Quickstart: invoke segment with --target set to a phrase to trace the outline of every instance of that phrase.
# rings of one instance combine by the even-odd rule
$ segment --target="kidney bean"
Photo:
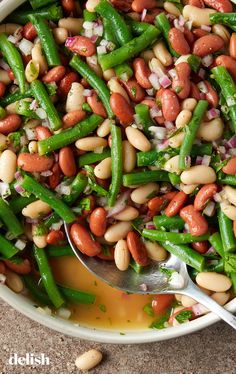
[[[131,9],[132,0],[111,0],[110,2],[112,3],[114,7],[124,12],[129,12]]]
[[[130,231],[127,236],[127,245],[130,252],[133,258],[139,265],[144,266],[148,265],[149,261],[147,252],[146,248],[141,240],[139,236],[136,232]]]
[[[166,207],[170,200],[173,199],[177,192],[170,192],[172,193],[168,193],[162,196],[158,196],[151,199],[148,203],[148,210],[149,208],[148,216],[152,217],[154,216]]]
[[[194,248],[198,253],[203,254],[204,254],[208,251],[209,245],[208,246],[208,241],[201,241],[203,242],[198,242],[192,243],[193,250]]]
[[[192,47],[192,43],[193,44],[195,40],[195,36],[194,36],[193,32],[186,28],[185,27],[183,33],[186,40],[190,47],[191,45]]]
[[[64,77],[66,72],[66,68],[63,66],[56,66],[47,72],[47,73],[42,79],[44,83],[49,83],[56,82],[56,83],[60,81]]]
[[[62,6],[64,11],[69,14],[75,12],[76,10],[76,4],[74,0],[62,0],[61,3]]]
[[[233,57],[232,57],[225,55],[221,55],[216,58],[215,62],[217,66],[223,66],[228,70],[235,82],[236,82],[236,62]]]
[[[196,99],[197,101],[201,100],[201,95],[199,90],[196,84],[192,82],[190,82],[190,97]]]
[[[55,163],[52,168],[52,172],[53,174],[49,176],[49,184],[51,189],[55,189],[58,185],[60,183],[61,177],[61,171],[60,167],[58,163]]]
[[[38,141],[49,138],[52,135],[50,130],[46,127],[42,126],[38,126],[35,128],[37,139]]]
[[[105,108],[103,104],[95,91],[93,91],[92,95],[88,97],[87,96],[87,101],[91,108],[93,112],[94,113],[103,117],[103,118],[107,118],[107,113]]]
[[[69,50],[82,56],[89,57],[93,56],[96,52],[96,46],[88,37],[82,36],[75,36],[71,38],[71,37],[68,38],[65,44],[68,48]]]
[[[144,100],[146,94],[144,90],[133,77],[127,81],[120,81],[125,88],[131,100],[136,103],[140,103],[143,99]]]
[[[209,33],[209,32],[205,30],[198,28],[197,28],[192,31],[194,36],[197,38],[197,39],[210,34]]]
[[[175,28],[171,28],[168,35],[169,36],[169,40],[172,47],[177,53],[181,55],[185,55],[189,53],[190,52],[190,48],[188,43],[186,40],[184,35],[179,29]]]
[[[12,132],[16,131],[20,126],[22,122],[22,121],[21,117],[17,114],[9,114],[8,116],[1,120],[0,121],[0,133],[4,134],[2,135],[7,135]]]
[[[149,9],[156,8],[157,6],[156,0],[133,0],[132,5],[132,9],[134,12],[141,13],[145,9]]]
[[[224,48],[224,40],[219,36],[214,34],[211,34],[204,36],[195,41],[193,48],[193,54],[194,54],[200,57],[203,57],[207,55],[212,54]]]
[[[178,214],[181,209],[185,204],[189,196],[182,191],[180,191],[173,197],[165,210],[165,214],[169,217],[172,217]]]
[[[198,192],[195,197],[194,203],[194,207],[195,209],[200,211],[204,209],[207,202],[214,196],[217,191],[217,185],[214,183],[210,183],[212,184],[207,184],[202,187],[201,188]]]
[[[107,213],[105,209],[101,207],[99,207],[95,209],[90,216],[90,218],[89,223],[91,232],[95,235],[99,237],[103,236],[105,234],[106,230],[106,219]]]
[[[0,98],[2,98],[4,96],[6,88],[6,85],[2,82],[0,80]]]
[[[24,170],[25,171],[33,173],[36,172],[41,172],[49,170],[53,165],[54,161],[53,159],[46,156],[40,156],[37,154],[22,153],[18,155],[17,163],[18,167]]]
[[[69,112],[65,116],[64,114],[63,121],[63,127],[64,129],[72,127],[81,121],[86,117],[86,112],[80,109]]]
[[[0,274],[5,274],[6,272],[6,268],[4,262],[0,261]]]
[[[30,41],[33,41],[37,36],[37,32],[34,26],[31,22],[29,22],[25,24],[23,28],[23,32],[22,34],[24,38]]]
[[[208,92],[206,94],[205,93],[206,99],[210,105],[211,106],[215,108],[218,107],[219,101],[218,93],[216,91],[212,86],[211,83],[205,80],[204,82],[207,88]]]
[[[15,79],[15,78],[14,74],[12,70],[8,70],[7,72],[9,77],[11,80],[12,81],[16,80]]]
[[[208,6],[218,11],[218,12],[227,13],[231,13],[233,11],[233,7],[231,2],[228,0],[204,0],[204,3]]]
[[[154,8],[156,9],[149,9],[149,10],[146,14],[143,20],[143,22],[150,23],[150,24],[154,23],[155,19],[158,14],[162,13],[163,10],[159,8]]]
[[[84,78],[82,78],[80,82],[84,88],[90,88],[90,86],[86,79]]]
[[[60,246],[63,241],[65,240],[65,236],[63,232],[64,231],[58,230],[51,230],[48,234],[46,239],[47,243],[47,244],[56,245]]]
[[[111,108],[114,113],[118,118],[121,124],[126,127],[127,126],[133,121],[133,118],[134,112],[132,107],[122,95],[118,93],[112,93],[111,97],[110,98],[110,102]]]
[[[77,248],[83,253],[90,257],[98,255],[101,251],[101,246],[99,242],[95,242],[88,231],[85,227],[78,223],[74,223],[71,228],[70,231],[71,236]]]
[[[232,157],[222,169],[222,170],[225,174],[232,175],[236,175],[236,156]]]
[[[176,94],[169,89],[165,89],[161,97],[162,111],[164,117],[166,121],[175,121],[180,111],[180,106],[178,98]]]
[[[180,216],[188,225],[190,233],[194,236],[200,236],[206,234],[208,230],[208,223],[206,220],[199,211],[195,209],[193,205],[189,205],[183,208],[182,208],[180,212]]]
[[[80,81],[77,73],[75,72],[71,72],[67,74],[66,74],[64,78],[60,81],[58,88],[58,94],[63,97],[66,98],[71,88],[72,83]]]
[[[234,235],[236,238],[236,220],[233,221],[233,227]]]
[[[204,8],[204,4],[203,0],[188,0],[184,2],[188,5],[190,5],[200,8]]]
[[[18,263],[16,263],[12,261],[8,260],[4,260],[4,262],[7,267],[8,268],[18,274],[29,274],[31,271],[31,265],[29,260],[28,259],[24,259],[22,262]]]
[[[189,76],[190,78],[191,70],[189,64],[185,62],[183,62],[178,64],[177,63],[176,68],[177,76],[173,78],[172,84],[172,88],[177,94],[180,99],[186,99],[189,95],[191,86],[190,85],[190,81]]]
[[[148,89],[152,88],[152,86],[148,78],[151,74],[150,70],[146,64],[145,60],[141,58],[136,58],[133,63],[134,71],[135,73],[135,77],[140,86],[146,89]]]
[[[154,296],[152,303],[152,308],[155,314],[160,315],[164,313],[168,307],[170,307],[171,304],[174,300],[174,295],[169,295],[162,294]]]
[[[62,171],[65,176],[70,177],[74,176],[76,173],[76,165],[72,149],[69,147],[63,147],[65,148],[61,148],[59,152],[59,165]]]
[[[229,47],[229,53],[232,58],[236,59],[236,33],[232,33],[231,35]]]

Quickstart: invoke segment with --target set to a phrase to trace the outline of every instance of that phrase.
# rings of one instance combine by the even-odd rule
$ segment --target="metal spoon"
[[[125,292],[136,294],[176,294],[176,293],[189,296],[217,315],[235,329],[236,329],[236,317],[203,292],[200,288],[195,285],[191,279],[188,273],[186,264],[173,255],[169,256],[167,261],[161,262],[151,262],[150,266],[146,266],[140,274],[135,273],[133,270],[129,268],[125,271],[120,271],[112,261],[104,261],[95,257],[89,257],[80,252],[74,244],[70,236],[70,227],[65,222],[65,231],[71,247],[75,255],[86,268],[97,277],[107,283],[111,286]],[[160,270],[160,267],[175,270],[180,282],[175,284]],[[145,290],[143,289],[142,285],[145,285]]]

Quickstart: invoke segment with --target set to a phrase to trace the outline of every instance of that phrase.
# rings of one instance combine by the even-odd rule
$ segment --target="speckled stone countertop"
[[[236,370],[236,335],[235,331],[222,322],[194,334],[172,340],[162,342],[138,345],[117,345],[94,343],[68,337],[50,330],[34,322],[15,311],[6,304],[0,301],[0,374],[26,374],[30,373],[55,374],[75,374],[80,372],[74,365],[75,358],[90,348],[97,348],[103,352],[104,358],[101,364],[95,369],[90,371],[91,374],[214,374],[234,374]],[[27,352],[37,354],[45,353],[50,359],[50,366],[40,366],[36,367],[28,366],[9,366],[8,361],[10,356],[15,353],[21,356],[25,356]]]

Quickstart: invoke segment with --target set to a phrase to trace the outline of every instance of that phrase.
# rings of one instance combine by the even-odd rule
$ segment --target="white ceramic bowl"
[[[206,327],[218,321],[220,319],[212,313],[206,315],[183,325],[162,330],[154,330],[150,329],[146,330],[132,330],[124,331],[126,335],[120,335],[120,331],[95,329],[87,327],[84,327],[62,319],[42,314],[34,307],[34,303],[23,295],[16,294],[9,289],[5,285],[0,285],[0,297],[6,302],[18,311],[22,313],[37,322],[57,331],[65,334],[83,339],[107,343],[111,343],[130,344],[151,342],[164,340],[174,338],[183,335],[191,333]],[[26,1],[24,0],[0,0],[0,22],[16,8]],[[227,309],[233,312],[236,311],[236,298],[227,304]]]

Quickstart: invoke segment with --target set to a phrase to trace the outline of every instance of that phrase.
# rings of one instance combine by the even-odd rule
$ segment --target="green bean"
[[[118,65],[114,68],[116,76],[120,78],[121,80],[126,81],[130,79],[133,75],[133,71],[132,69],[128,63],[123,63],[119,65]]]
[[[95,9],[97,13],[99,13],[100,16],[109,20],[112,29],[116,30],[116,36],[120,46],[122,46],[129,42],[132,38],[132,35],[130,30],[123,18],[116,10],[116,9],[105,0],[101,0],[98,4]]]
[[[190,67],[193,72],[197,73],[200,67],[201,63],[201,58],[195,55],[190,55],[187,60],[188,63]]]
[[[56,213],[54,212],[51,216],[44,221],[45,226],[49,228],[53,225],[52,224],[59,222],[61,220],[60,216]]]
[[[82,77],[86,79],[86,80],[95,90],[103,103],[106,110],[109,118],[112,118],[114,115],[111,109],[110,104],[110,94],[109,90],[103,80],[99,77],[96,74],[79,56],[75,55],[71,58],[70,65],[73,68],[82,75]]]
[[[208,155],[211,156],[213,151],[213,147],[212,144],[208,143],[204,144],[202,144],[200,145],[194,144],[192,147],[190,155],[193,157]]]
[[[41,16],[35,15],[31,15],[30,14],[29,19],[34,26],[40,39],[46,58],[49,66],[56,66],[61,65],[61,62],[57,47],[57,45],[55,41],[51,30],[45,21]]]
[[[24,275],[23,278],[26,287],[29,291],[35,300],[39,302],[40,304],[44,305],[48,305],[50,306],[52,304],[50,299],[46,293],[42,290],[40,288],[37,283],[33,278],[31,275]]]
[[[178,229],[182,230],[184,227],[185,223],[181,217],[177,215],[177,216],[172,217],[168,217],[164,215],[159,215],[161,216],[154,216],[153,219],[156,228],[164,227],[166,229]]]
[[[111,153],[110,148],[105,148],[102,153],[100,153],[88,152],[80,156],[79,157],[79,163],[78,161],[79,167],[82,167],[86,165],[93,164],[104,159],[108,157],[110,157]]]
[[[0,99],[0,105],[4,107],[5,107],[10,104],[26,98],[30,98],[32,97],[32,93],[31,90],[28,89],[24,94],[19,91],[17,91],[13,93],[6,95],[4,98]]]
[[[236,13],[218,13],[218,12],[209,15],[211,24],[221,24],[225,25],[229,27],[234,31],[236,31]]]
[[[10,14],[10,15],[7,19],[8,22],[11,22],[24,25],[29,21],[29,16],[32,15],[39,15],[43,18],[49,21],[53,21],[56,22],[63,17],[62,7],[57,5],[58,4],[54,4],[50,7],[47,7],[35,10],[26,10],[20,11],[18,10]]]
[[[16,214],[16,215],[21,212],[24,207],[33,202],[37,200],[35,196],[31,195],[29,197],[19,196],[13,198],[15,199],[11,199],[9,203],[9,205],[14,214]]]
[[[140,167],[144,166],[155,165],[156,160],[157,162],[158,154],[160,152],[153,150],[152,151],[144,152],[138,152],[137,155],[137,166]]]
[[[202,255],[195,251],[191,248],[186,245],[180,245],[182,244],[177,245],[173,243],[166,241],[168,242],[162,242],[161,244],[167,251],[176,256],[181,260],[198,271],[202,272],[205,266],[205,259]]]
[[[112,143],[111,149],[112,167],[111,166],[112,172],[112,177],[111,184],[109,190],[108,202],[109,206],[113,206],[114,205],[118,195],[120,191],[120,188],[122,184],[122,171],[123,167],[122,156],[122,142],[121,129],[115,125],[111,125],[111,129]]]
[[[58,286],[59,289],[62,295],[71,302],[82,304],[92,304],[95,302],[96,298],[96,297],[94,294],[88,293],[74,289],[62,286]]]
[[[225,67],[221,66],[218,66],[214,68],[213,67],[212,72],[216,81],[220,87],[222,95],[223,95],[229,108],[229,113],[235,133],[236,131],[236,85],[232,77]]]
[[[4,223],[7,228],[12,234],[15,237],[22,235],[24,231],[22,226],[21,224],[10,207],[4,200],[0,198],[0,218]]]
[[[7,240],[4,236],[0,234],[0,252],[3,256],[4,258],[9,259],[13,257],[13,256],[19,252],[19,249],[18,249],[13,245],[11,241]]]
[[[84,190],[88,183],[88,178],[84,175],[82,173],[78,173],[76,177],[74,179],[71,185],[70,184],[71,190],[69,195],[64,195],[63,197],[63,201],[69,205],[71,205],[77,200],[79,196]]]
[[[47,5],[47,6],[56,2],[58,0],[30,0],[30,3],[31,5],[34,10],[40,8],[41,8]]]
[[[168,173],[168,175],[170,182],[173,186],[175,186],[181,183],[181,180],[180,175],[175,174],[177,173]]]
[[[232,221],[223,213],[221,209],[219,209],[218,212],[218,218],[220,233],[224,250],[226,252],[231,252],[235,250],[236,246],[236,240],[234,236],[233,229]]]
[[[62,246],[48,245],[46,248],[46,252],[49,257],[53,257],[68,256],[75,256],[74,253],[71,248],[70,245]]]
[[[112,28],[111,23],[109,19],[103,18],[103,25],[104,29],[103,38],[113,43],[116,48],[118,45],[118,41],[115,32],[116,31]]]
[[[84,21],[92,22],[96,20],[98,17],[96,13],[97,12],[91,12],[86,9],[84,9],[83,12],[83,17]]]
[[[169,21],[165,14],[166,13],[159,13],[161,14],[157,15],[155,22],[156,26],[160,29],[164,37],[164,38],[168,45],[171,53],[174,57],[178,57],[180,56],[172,47],[169,40],[169,32],[171,28],[170,22]]]
[[[220,273],[224,272],[224,263],[223,259],[221,259],[215,263],[214,262],[211,264],[205,266],[207,267],[205,267],[204,271],[209,272],[218,272]]]
[[[155,41],[159,38],[160,32],[156,27],[150,25],[144,33],[117,49],[105,55],[99,55],[99,61],[103,71],[125,62],[139,54],[141,51],[145,49]]]
[[[15,110],[17,114],[24,116],[31,119],[39,119],[39,117],[34,110],[30,109],[30,106],[31,102],[23,101],[25,100],[20,100],[17,104]]]
[[[48,94],[44,85],[41,81],[37,80],[34,80],[31,84],[31,89],[34,97],[42,108],[44,109],[47,114],[47,116],[49,120],[51,129],[54,131],[58,130],[62,126],[62,122]]]
[[[129,265],[132,270],[136,272],[134,273],[140,274],[142,271],[144,267],[136,262],[134,259],[131,259],[131,260]]]
[[[235,294],[236,291],[236,273],[231,273],[230,276],[232,283],[232,287]]]
[[[50,267],[48,261],[46,254],[44,249],[40,248],[41,249],[37,248],[34,244],[33,250],[35,258],[39,268],[40,276],[41,274],[43,284],[48,295],[51,301],[56,308],[60,308],[64,303],[65,302],[56,284]]]
[[[75,142],[77,140],[84,137],[92,132],[103,122],[103,118],[95,114],[93,114],[88,118],[82,121],[73,127],[63,131],[59,134],[56,134],[46,139],[42,140],[38,142],[38,146],[39,154],[42,155],[46,154],[70,144]]]
[[[72,222],[75,220],[75,216],[69,207],[59,198],[51,191],[49,190],[31,177],[32,176],[25,175],[21,183],[22,188],[36,196],[39,199],[50,205],[55,212],[64,220],[68,223]]]
[[[149,107],[147,105],[143,104],[140,103],[135,106],[135,112],[138,117],[138,123],[140,123],[142,125],[144,133],[147,135],[150,135],[149,127],[154,126],[156,126],[155,125],[150,115]]]
[[[229,185],[236,186],[236,176],[234,175],[227,175],[220,171],[217,175],[218,179],[221,184],[225,184]]]
[[[210,243],[214,248],[219,255],[223,258],[224,256],[224,250],[220,234],[218,233],[220,232],[216,232],[210,236],[208,240],[209,240]]]
[[[146,31],[150,25],[149,23],[141,22],[136,21],[129,17],[126,18],[127,24],[131,27],[131,31],[136,35],[140,35]]]
[[[19,85],[20,91],[23,95],[25,92],[25,86],[26,82],[25,78],[24,65],[20,54],[15,45],[11,43],[8,39],[7,35],[1,32],[0,37],[0,50],[7,61],[13,72],[15,77],[17,80]]]
[[[164,171],[154,170],[150,171],[149,169],[149,171],[137,172],[132,173],[123,175],[123,185],[127,187],[128,186],[130,186],[144,184],[151,182],[169,182],[169,179],[168,172]]]
[[[210,234],[206,234],[201,236],[193,236],[189,233],[181,233],[169,232],[154,230],[144,229],[142,232],[142,236],[149,239],[153,241],[158,241],[163,242],[169,241],[176,244],[185,244],[189,243],[200,242],[206,240],[208,240]]]
[[[185,136],[182,144],[180,149],[179,158],[179,168],[182,170],[186,169],[186,157],[190,155],[193,143],[196,137],[197,131],[200,124],[207,108],[208,104],[209,103],[205,100],[200,100],[194,110],[192,118],[189,123],[185,128]]]

